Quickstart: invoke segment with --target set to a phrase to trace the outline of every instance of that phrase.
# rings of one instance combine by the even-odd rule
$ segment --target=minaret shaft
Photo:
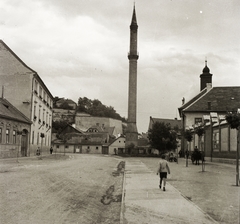
[[[138,137],[138,133],[136,124],[137,104],[137,62],[138,58],[137,43],[137,31],[138,27],[136,18],[135,7],[134,7],[131,25],[130,26],[130,51],[128,55],[129,63],[129,85],[128,106],[128,117],[126,135],[126,147],[132,144],[134,144],[134,146],[137,146]]]

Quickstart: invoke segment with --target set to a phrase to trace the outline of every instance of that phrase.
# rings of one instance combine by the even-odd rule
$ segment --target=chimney
[[[185,104],[185,98],[183,97],[182,101],[182,105]]]
[[[211,90],[212,88],[212,83],[206,83],[207,92]]]

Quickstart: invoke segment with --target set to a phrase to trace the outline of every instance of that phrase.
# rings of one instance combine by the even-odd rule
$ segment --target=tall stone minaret
[[[136,147],[137,145],[138,137],[138,133],[136,123],[137,98],[137,62],[139,55],[138,57],[137,46],[137,32],[138,28],[135,9],[135,6],[134,6],[131,24],[130,27],[130,51],[128,55],[129,63],[129,85],[128,106],[128,115],[127,124],[126,137],[126,141],[125,146],[130,146],[132,142]]]

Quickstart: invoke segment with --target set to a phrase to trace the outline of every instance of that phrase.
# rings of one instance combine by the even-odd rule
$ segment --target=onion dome
[[[202,72],[205,73],[210,73],[210,69],[207,67],[207,59],[205,62],[205,67],[204,67]]]

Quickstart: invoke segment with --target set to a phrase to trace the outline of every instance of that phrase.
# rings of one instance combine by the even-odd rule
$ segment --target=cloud
[[[0,5],[0,37],[28,66],[37,71],[53,95],[72,99],[77,102],[78,98],[86,96],[91,99],[98,99],[107,106],[112,106],[122,116],[127,116],[128,92],[128,70],[129,62],[127,56],[129,49],[130,32],[129,28],[134,3],[126,0],[88,0],[67,0],[43,0],[39,1],[17,0],[1,0]],[[178,116],[177,109],[181,104],[182,97],[188,100],[200,91],[200,76],[204,67],[206,57],[208,61],[208,66],[213,74],[213,86],[232,85],[239,85],[239,64],[240,42],[238,35],[240,28],[239,15],[240,4],[238,0],[200,1],[162,1],[152,0],[150,1],[135,1],[138,26],[138,49],[139,53],[138,68],[137,123],[139,131],[147,131],[150,116],[166,118],[173,118]]]

